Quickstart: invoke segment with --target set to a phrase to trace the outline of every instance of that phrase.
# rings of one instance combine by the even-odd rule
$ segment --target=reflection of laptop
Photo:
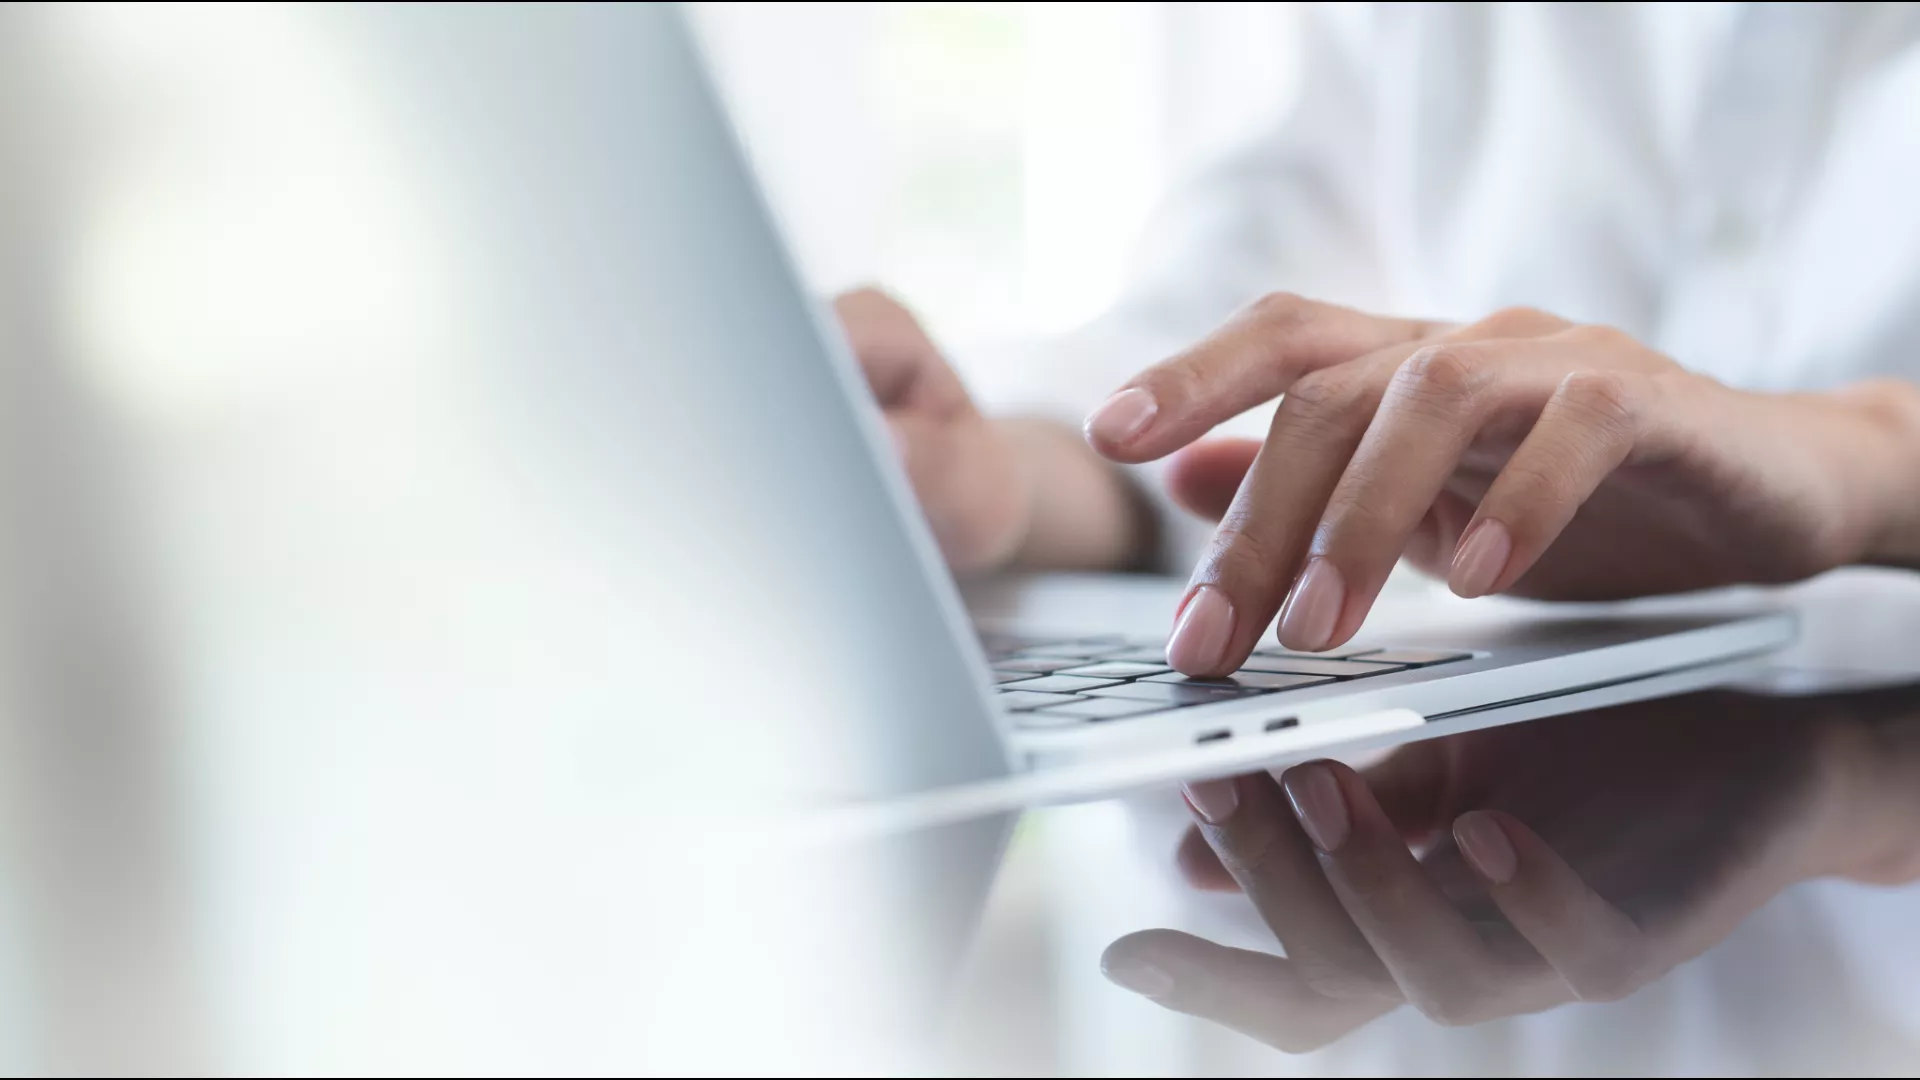
[[[493,917],[522,917],[516,948],[594,926],[599,897],[633,900],[633,924],[670,947],[698,937],[705,901],[664,909],[666,890],[613,873],[648,838],[708,840],[735,814],[805,806],[824,827],[880,833],[896,911],[914,911],[925,949],[897,960],[909,975],[938,979],[977,913],[1005,837],[1004,811],[1684,690],[1727,679],[1793,635],[1787,615],[1572,623],[1381,639],[1321,657],[1264,649],[1230,680],[1188,681],[1167,670],[1156,639],[1116,636],[1096,612],[1047,611],[1048,635],[1015,618],[979,640],[919,515],[861,379],[824,311],[800,287],[673,5],[341,5],[253,10],[316,56],[310,96],[284,94],[303,72],[263,60],[205,98],[235,121],[139,127],[167,145],[153,183],[90,218],[72,280],[107,334],[86,341],[92,381],[158,446],[140,464],[171,487],[154,502],[171,587],[160,644],[188,700],[177,745],[200,748],[215,836],[246,943],[302,945],[276,995],[234,975],[232,1000],[298,1032],[300,1017],[378,1024],[356,956],[404,968],[442,992],[524,992],[502,1033],[550,998],[546,1029],[569,1032],[583,1001],[618,1014],[624,998],[493,978]],[[78,782],[45,785],[60,822],[121,811],[131,836],[146,817]],[[70,919],[40,937],[95,980],[96,926]],[[67,845],[61,866],[139,868],[141,861]],[[209,6],[192,25],[197,46],[219,51],[227,8]],[[83,879],[87,895],[152,909],[151,892]],[[155,75],[155,111],[196,105]],[[704,968],[683,955],[664,1010]],[[248,173],[256,158],[309,163],[288,175]],[[86,738],[44,744],[86,766]],[[510,890],[550,881],[573,905]],[[582,957],[633,944],[608,934]],[[755,989],[721,979],[724,1001]]]

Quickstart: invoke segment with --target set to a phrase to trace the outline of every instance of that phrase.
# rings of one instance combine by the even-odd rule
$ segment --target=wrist
[[[1920,568],[1920,387],[1899,379],[1882,379],[1856,384],[1835,392],[1835,397],[1848,407],[1850,424],[1872,443],[1865,453],[1841,466],[1864,480],[1867,493],[1863,510],[1860,549],[1854,561],[1874,565]]]

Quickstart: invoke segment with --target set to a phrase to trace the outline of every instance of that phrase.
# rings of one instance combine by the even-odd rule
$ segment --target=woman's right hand
[[[1168,646],[1168,662],[1188,675],[1215,675],[1236,669],[1278,613],[1281,644],[1314,652],[1343,644],[1357,632],[1391,569],[1402,556],[1445,577],[1462,597],[1507,593],[1544,599],[1597,600],[1801,578],[1856,561],[1915,565],[1920,550],[1920,391],[1890,380],[1824,393],[1768,394],[1737,390],[1691,372],[1621,331],[1516,308],[1461,327],[1379,316],[1286,295],[1260,301],[1195,347],[1136,376],[1089,418],[1088,436],[1113,461],[1144,462],[1181,450],[1227,418],[1282,395],[1269,435],[1253,457],[1241,446],[1209,449],[1206,471],[1216,482],[1234,474],[1217,459],[1237,452],[1247,468],[1225,511],[1210,551],[1199,561]],[[1186,463],[1172,471],[1175,485],[1192,487]]]

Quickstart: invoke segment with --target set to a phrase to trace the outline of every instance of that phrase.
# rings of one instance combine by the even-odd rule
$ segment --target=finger
[[[1186,785],[1188,802],[1202,822],[1201,831],[1223,865],[1285,948],[1287,955],[1317,991],[1335,996],[1398,996],[1392,979],[1329,885],[1311,843],[1302,831],[1279,786],[1267,772]]]
[[[1418,742],[1398,748],[1362,774],[1382,809],[1410,844],[1425,841],[1442,825],[1441,814],[1452,750],[1458,743],[1451,738]],[[1239,885],[1221,861],[1199,825],[1191,825],[1182,835],[1175,852],[1176,865],[1187,884],[1205,891],[1241,891]]]
[[[1467,1023],[1506,1013],[1515,994],[1529,987],[1528,972],[1495,955],[1422,868],[1357,774],[1342,764],[1323,761],[1295,767],[1284,774],[1285,793],[1320,854],[1325,876],[1347,913],[1409,1001],[1434,1020],[1450,1024]]]
[[[1102,970],[1111,980],[1176,1011],[1214,1021],[1287,1052],[1298,1053],[1323,1047],[1398,1006],[1398,1000],[1328,998],[1314,990],[1289,960],[1252,951],[1229,948],[1172,930],[1149,930],[1126,936],[1111,944],[1102,956]]]
[[[1559,975],[1573,995],[1583,1000],[1617,1000],[1663,972],[1652,964],[1648,938],[1630,918],[1591,889],[1538,835],[1510,815],[1495,811],[1476,811],[1459,816],[1452,829],[1460,850],[1506,918]]]
[[[1423,573],[1436,578],[1445,579],[1454,560],[1460,541],[1476,511],[1481,492],[1476,492],[1470,497],[1454,489],[1462,477],[1457,474],[1439,494],[1409,541],[1401,558]]]
[[[1454,554],[1448,577],[1451,590],[1463,597],[1478,597],[1507,588],[1540,558],[1599,485],[1633,453],[1642,431],[1641,414],[1647,399],[1638,376],[1619,372],[1580,371],[1567,375],[1557,386],[1532,428],[1488,490]]]
[[[1006,542],[995,537],[1000,518],[982,509],[996,505],[1003,496],[995,470],[978,468],[979,436],[972,426],[988,423],[977,412],[956,418],[941,418],[913,408],[889,413],[884,420],[914,492],[937,492],[938,498],[919,498],[918,504],[950,564],[963,569],[984,558],[990,563]]]
[[[1383,317],[1285,294],[1274,294],[1252,304],[1194,347],[1135,376],[1087,419],[1086,436],[1097,451],[1117,461],[1138,462],[1156,459],[1197,439],[1219,423],[1283,393],[1306,373],[1351,360],[1392,345],[1414,341],[1433,331],[1434,324],[1418,320]]]
[[[1395,369],[1374,416],[1327,501],[1303,565],[1280,613],[1279,640],[1291,649],[1323,650],[1344,642],[1358,630],[1386,578],[1471,443],[1496,416],[1532,417],[1542,408],[1566,367],[1534,339],[1519,339],[1430,345],[1417,350]]]
[[[963,405],[967,399],[962,385],[910,310],[882,290],[869,287],[845,292],[833,300],[834,310],[873,393],[884,409],[914,408],[940,412]]]
[[[1414,842],[1426,839],[1444,825],[1442,800],[1447,796],[1453,755],[1459,744],[1456,739],[1442,738],[1408,744],[1394,750],[1385,758],[1364,770],[1361,775],[1382,811],[1406,840]]]
[[[1239,892],[1239,885],[1221,862],[1197,826],[1190,826],[1182,835],[1175,852],[1175,862],[1184,880],[1192,887],[1205,891]]]
[[[1260,440],[1238,438],[1221,438],[1196,442],[1175,453],[1169,461],[1164,479],[1169,495],[1182,508],[1206,520],[1219,521],[1225,514],[1260,449]]]
[[[1311,540],[1313,528],[1366,431],[1383,394],[1388,373],[1419,345],[1400,345],[1351,363],[1323,369],[1300,379],[1282,399],[1265,440],[1197,568],[1167,646],[1168,663],[1189,676],[1210,676],[1237,670],[1273,620]]]

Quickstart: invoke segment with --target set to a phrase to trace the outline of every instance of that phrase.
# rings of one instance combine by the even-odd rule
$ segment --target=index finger
[[[1382,316],[1278,292],[1258,300],[1193,347],[1136,375],[1089,416],[1084,431],[1096,451],[1116,461],[1133,463],[1157,459],[1201,437],[1218,424],[1283,393],[1302,375],[1395,345],[1416,341],[1438,330],[1440,323]]]

